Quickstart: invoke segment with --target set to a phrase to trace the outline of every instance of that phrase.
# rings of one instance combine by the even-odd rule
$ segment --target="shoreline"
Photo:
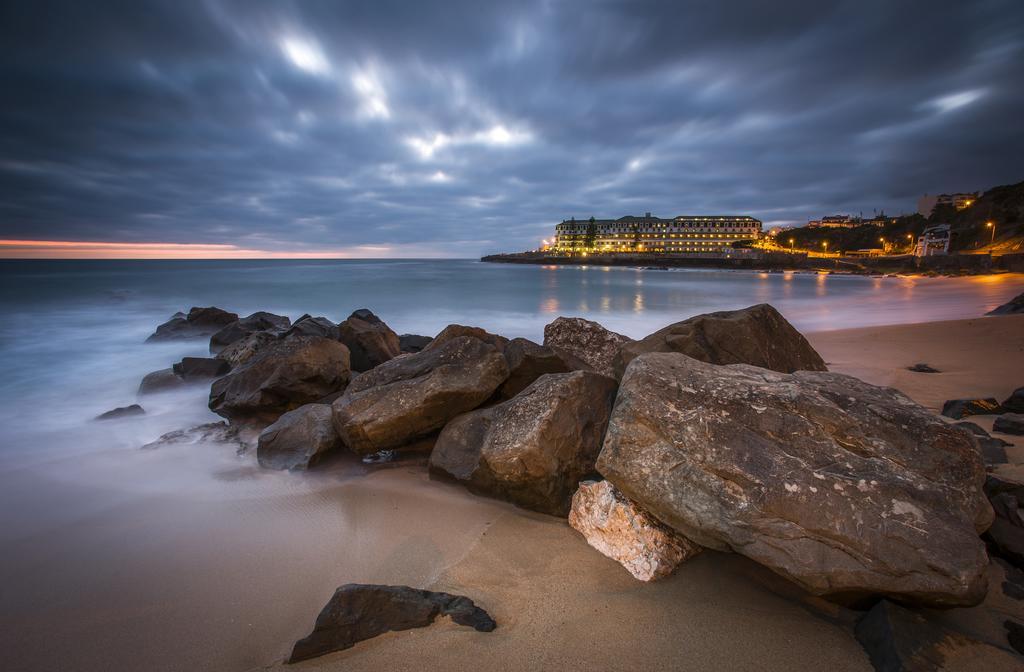
[[[950,255],[918,258],[910,255],[883,257],[811,257],[804,253],[772,252],[759,252],[749,257],[739,256],[735,258],[657,255],[591,255],[584,258],[528,252],[488,255],[479,258],[482,263],[503,263],[508,264],[630,267],[648,270],[666,270],[676,268],[719,270],[739,270],[781,273],[820,273],[867,276],[932,277],[960,277],[1024,272],[1024,254],[1014,254],[991,257],[987,255]]]
[[[796,659],[810,669],[871,670],[867,656],[852,635],[851,612],[814,599],[739,555],[705,552],[666,579],[648,585],[636,581],[619,565],[593,550],[565,521],[473,495],[459,486],[431,479],[422,465],[371,469],[343,454],[308,474],[259,470],[252,453],[240,455],[224,445],[198,444],[150,451],[120,450],[114,454],[75,456],[0,475],[5,553],[0,570],[19,579],[5,594],[5,611],[16,615],[1,634],[11,670],[130,669],[145,659],[150,670],[302,670],[453,669],[676,669],[682,654],[693,669],[790,669]],[[1024,379],[1024,316],[995,317],[810,332],[805,335],[835,371],[895,387],[931,409],[947,394],[999,396]],[[297,666],[282,663],[295,640],[307,634],[318,611],[337,586],[353,582],[404,584],[467,595],[498,619],[498,630],[485,636],[442,620],[430,627],[388,634]],[[1023,610],[999,592],[1003,571],[992,563],[989,597],[982,606],[941,613],[936,617],[985,641],[1000,642],[1002,618]],[[1024,470],[1024,440],[1003,436],[1010,441],[1008,474]],[[1001,669],[987,661],[953,661],[949,669]],[[942,370],[941,374],[916,374],[904,368],[923,360]],[[49,511],[44,520],[22,521],[25,509]],[[156,472],[167,477],[158,487],[146,483]],[[990,429],[992,418],[975,416],[970,419]]]

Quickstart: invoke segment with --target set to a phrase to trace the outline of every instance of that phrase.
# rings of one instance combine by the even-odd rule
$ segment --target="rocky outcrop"
[[[968,432],[975,438],[980,452],[986,464],[991,465],[1005,464],[1009,461],[1005,449],[1012,444],[992,436],[977,424],[971,422],[963,421],[952,425]]]
[[[568,520],[570,525],[584,536],[590,546],[622,565],[636,578],[642,581],[650,581],[668,576],[681,564],[701,551],[701,547],[689,541],[651,516],[625,497],[608,481],[583,481],[573,497]]]
[[[392,631],[399,631],[428,626],[440,615],[448,616],[457,624],[471,627],[480,632],[492,632],[497,624],[487,613],[467,597],[400,586],[348,584],[338,589],[318,616],[312,633],[296,643],[287,662],[293,663],[349,648],[359,642]]]
[[[285,332],[284,337],[301,336],[317,336],[334,340],[338,340],[339,336],[338,326],[326,317],[315,317],[305,314],[296,320],[292,327]]]
[[[739,310],[725,311],[699,315],[668,326],[642,339],[623,346],[615,363],[615,376],[620,377],[631,360],[642,353],[657,352],[677,352],[707,363],[723,365],[730,364],[747,364],[784,373],[799,371],[827,371],[825,362],[802,335],[774,308],[767,304],[760,304]]]
[[[597,469],[628,497],[684,536],[704,546],[741,553],[816,594],[845,599],[878,594],[927,605],[975,605],[985,597],[987,557],[978,536],[992,522],[992,511],[981,490],[986,471],[976,448],[964,431],[949,425],[895,390],[873,386],[846,375],[817,372],[779,373],[747,365],[714,366],[676,353],[649,353],[632,360],[623,378]]]
[[[248,361],[212,383],[209,406],[215,413],[232,420],[250,420],[256,422],[272,422],[285,412],[345,389],[350,377],[348,349],[340,342],[318,337],[295,336],[291,338],[279,339],[257,353]]]
[[[994,510],[995,518],[992,524],[985,533],[984,538],[992,554],[1003,558],[1018,569],[1024,569],[1024,520],[1020,512],[1024,504],[1024,483],[1005,476],[990,475],[986,479],[984,490]]]
[[[341,443],[331,421],[331,407],[327,404],[306,404],[283,415],[275,422],[261,432],[258,438],[257,453],[258,463],[265,468],[283,470],[304,470],[316,464],[323,455],[340,447]]]
[[[509,376],[499,389],[497,395],[499,399],[506,400],[515,396],[542,375],[550,373],[564,373],[572,370],[565,360],[552,349],[522,338],[515,338],[506,345],[504,353],[509,369]]]
[[[1024,313],[1024,293],[1018,295],[1009,301],[986,313],[988,315],[1003,315]]]
[[[1010,670],[1019,669],[1020,662],[1013,654],[930,621],[920,614],[883,599],[861,618],[855,628],[855,636],[867,653],[874,669],[880,672],[933,672],[959,669]]]
[[[404,353],[414,353],[422,351],[433,339],[434,337],[411,334],[403,334],[399,336],[400,351]]]
[[[133,404],[125,407],[119,407],[103,413],[93,418],[96,420],[110,420],[141,415],[145,414],[144,408],[137,404]]]
[[[218,352],[229,345],[253,333],[262,331],[283,332],[291,326],[291,322],[288,317],[261,311],[235,321],[225,326],[211,336],[209,349],[213,353]]]
[[[1001,406],[1006,412],[1017,413],[1024,413],[1024,387],[1020,387],[1013,391],[1013,392],[1007,399],[1002,402]]]
[[[487,400],[508,376],[508,369],[504,357],[493,346],[473,337],[463,336],[448,340],[436,347],[426,348],[422,352],[396,358],[355,377],[343,396],[333,403],[333,415],[335,427],[346,446],[355,452],[363,455],[402,447],[435,433],[454,417],[475,408]]]
[[[228,363],[231,368],[235,368],[249,361],[268,346],[278,341],[280,336],[271,332],[255,332],[227,346],[216,355],[216,359],[222,360]]]
[[[168,368],[148,373],[144,376],[141,382],[137,393],[141,395],[167,391],[180,388],[186,385],[186,381],[176,374],[172,368]]]
[[[462,337],[472,337],[490,345],[499,351],[503,351],[508,341],[505,337],[488,332],[481,328],[452,324],[446,327],[433,338],[423,349],[424,351],[439,348],[450,340]]]
[[[187,315],[180,313],[175,314],[170,320],[158,326],[155,332],[147,338],[147,342],[187,339],[210,336],[222,328],[238,319],[238,314],[228,312],[215,307],[192,307]]]
[[[173,372],[187,382],[209,380],[225,374],[230,371],[231,365],[223,359],[211,358],[186,357],[172,366]]]
[[[603,375],[614,375],[614,362],[621,348],[633,340],[625,336],[611,331],[598,323],[580,318],[559,317],[544,327],[544,345],[551,348],[556,352]]]
[[[227,444],[235,448],[237,453],[242,453],[249,449],[249,442],[238,427],[229,426],[227,422],[220,422],[208,423],[183,430],[177,430],[163,434],[156,440],[142,446],[142,449],[153,449],[164,448],[177,445],[193,445],[203,443]]]
[[[1006,413],[996,418],[993,425],[993,430],[1001,433],[1015,435],[1024,435],[1024,414],[1016,413]]]
[[[581,480],[592,474],[613,403],[616,387],[614,379],[591,372],[578,372],[544,375],[512,399],[503,403],[456,417],[444,427],[431,454],[430,469],[462,482],[473,492],[510,501],[525,508],[562,517],[568,513],[572,496]]]
[[[367,371],[401,354],[399,338],[389,327],[368,309],[361,309],[354,312],[338,326],[339,340],[349,348],[352,370],[358,372]]]
[[[949,400],[944,403],[941,413],[944,416],[954,419],[960,419],[974,415],[981,415],[996,414],[1000,412],[1000,407],[995,398],[987,398],[983,399],[963,399]]]

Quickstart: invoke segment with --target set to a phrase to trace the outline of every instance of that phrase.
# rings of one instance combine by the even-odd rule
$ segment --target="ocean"
[[[700,313],[770,302],[802,331],[976,317],[1024,290],[1024,275],[953,278],[898,278],[705,270],[650,270],[627,268],[488,264],[470,260],[5,261],[0,262],[0,368],[5,374],[0,395],[0,418],[8,437],[0,451],[0,463],[14,452],[37,459],[52,459],[101,449],[132,448],[172,429],[216,419],[205,407],[205,389],[148,398],[146,419],[111,426],[90,422],[99,412],[136,402],[137,383],[146,372],[166,367],[184,355],[206,355],[205,341],[144,344],[145,338],[174,312],[211,304],[245,315],[260,309],[295,317],[307,312],[340,321],[357,308],[369,307],[399,333],[435,334],[449,323],[473,324],[504,335],[542,341],[544,325],[560,315],[586,317],[632,337],[641,337],[663,326]]]

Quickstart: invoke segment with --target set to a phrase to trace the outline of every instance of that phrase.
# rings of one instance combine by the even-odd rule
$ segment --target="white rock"
[[[642,581],[649,581],[668,576],[683,562],[700,552],[702,548],[662,524],[625,497],[608,481],[584,481],[573,497],[568,523],[583,535],[590,545],[606,556],[619,562],[636,578]]]

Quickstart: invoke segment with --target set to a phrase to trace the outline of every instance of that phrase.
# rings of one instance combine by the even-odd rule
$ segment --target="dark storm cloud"
[[[962,2],[568,2],[450,3],[248,1],[11,2],[0,5],[0,225],[2,238],[226,243],[263,250],[352,250],[359,254],[469,254],[534,246],[564,216],[741,212],[772,222],[797,221],[832,211],[911,211],[920,193],[974,189],[1021,180],[1024,149],[1024,6],[1017,0]]]

